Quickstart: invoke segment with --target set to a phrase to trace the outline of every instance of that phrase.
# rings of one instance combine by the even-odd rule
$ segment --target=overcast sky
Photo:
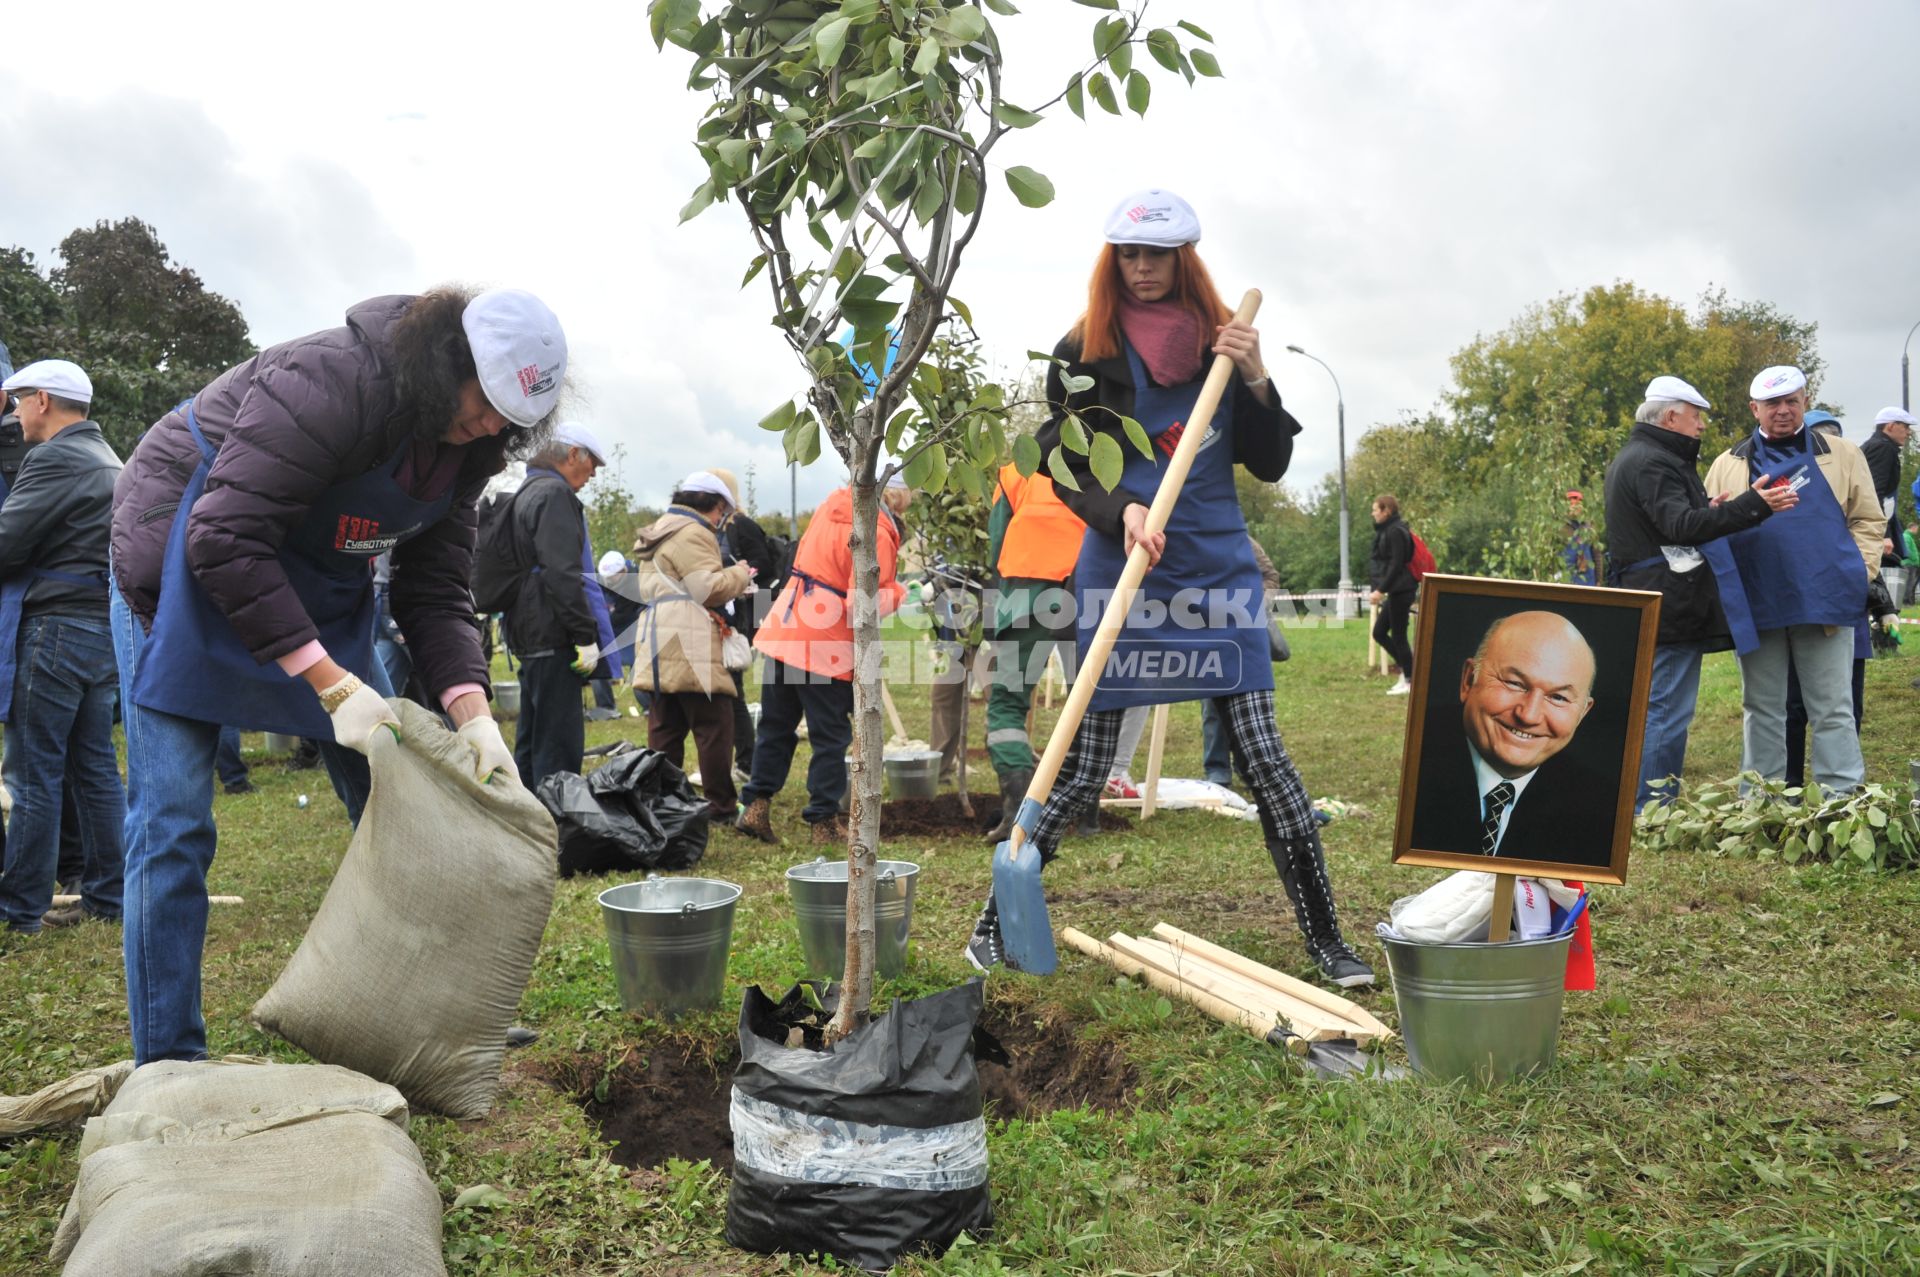
[[[1828,372],[1820,396],[1845,408],[1848,437],[1865,438],[1875,409],[1898,400],[1901,341],[1919,315],[1920,3],[1376,3],[1347,0],[1151,0],[1152,25],[1187,17],[1210,30],[1227,77],[1187,87],[1144,59],[1156,86],[1147,118],[1055,118],[1007,139],[993,159],[1047,172],[1059,192],[1050,208],[1023,210],[998,181],[958,286],[998,367],[1016,371],[1027,348],[1050,347],[1078,313],[1104,213],[1130,189],[1161,185],[1187,196],[1203,221],[1202,251],[1224,293],[1262,288],[1264,350],[1287,403],[1306,425],[1289,481],[1308,488],[1335,464],[1334,394],[1326,373],[1283,349],[1296,342],[1328,361],[1345,386],[1349,435],[1431,405],[1446,383],[1448,354],[1554,294],[1624,279],[1688,304],[1715,284],[1817,323]],[[358,299],[451,281],[530,288],[561,315],[583,399],[575,414],[626,451],[625,481],[645,501],[660,502],[674,479],[703,465],[756,466],[761,509],[787,506],[779,442],[753,423],[802,384],[797,363],[769,325],[765,286],[737,287],[753,249],[738,211],[719,207],[680,227],[676,213],[705,172],[689,142],[706,100],[684,88],[688,56],[647,39],[643,4],[336,3],[326,6],[79,4],[10,13],[0,87],[0,238],[42,258],[75,226],[134,214],[154,224],[177,260],[240,304],[262,346],[335,324]],[[1023,0],[1023,16],[996,20],[1008,53],[1008,98],[1037,105],[1085,61],[1094,11],[1060,0]],[[814,504],[843,477],[830,452],[800,477],[801,505]]]

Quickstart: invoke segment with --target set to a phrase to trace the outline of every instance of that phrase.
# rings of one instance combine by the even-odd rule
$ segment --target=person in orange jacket
[[[1000,784],[1002,819],[986,840],[996,842],[1006,839],[1037,764],[1026,726],[1032,691],[1054,650],[1061,653],[1064,671],[1071,682],[1075,656],[1071,578],[1086,524],[1059,499],[1051,479],[1040,473],[1025,477],[1010,463],[1000,470],[989,518],[989,557],[1000,577],[987,624],[996,670],[987,706],[987,749]]]
[[[769,843],[780,843],[771,825],[771,801],[787,781],[802,719],[806,722],[812,754],[807,776],[808,802],[802,817],[812,828],[812,843],[822,846],[842,845],[849,835],[839,807],[848,783],[845,755],[852,742],[853,668],[850,537],[853,529],[852,492],[841,487],[817,508],[795,551],[790,578],[761,624],[754,645],[765,658],[761,678],[761,716],[755,742],[752,776],[741,795],[745,808],[735,825],[738,830]],[[876,529],[879,566],[879,612],[884,616],[897,608],[906,590],[895,578],[901,537],[898,519],[911,504],[912,490],[895,474],[882,494],[883,508]]]

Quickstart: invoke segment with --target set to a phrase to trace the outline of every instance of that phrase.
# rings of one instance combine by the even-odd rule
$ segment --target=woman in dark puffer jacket
[[[112,541],[112,618],[128,749],[125,958],[136,1063],[206,1055],[199,991],[208,870],[215,848],[211,775],[221,725],[320,739],[336,789],[356,822],[369,789],[365,755],[373,731],[396,724],[373,643],[372,559],[392,550],[390,606],[423,683],[474,751],[476,779],[515,784],[511,756],[489,711],[488,676],[468,590],[479,494],[512,451],[529,447],[553,408],[566,362],[565,338],[554,315],[530,293],[442,288],[423,295],[374,298],[350,310],[346,324],[270,348],[225,373],[146,432],[116,485]]]

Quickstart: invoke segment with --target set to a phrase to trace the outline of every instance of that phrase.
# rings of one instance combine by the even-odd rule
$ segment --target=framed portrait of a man
[[[1618,883],[1625,881],[1660,599],[1658,593],[1429,574],[1423,581],[1393,862]]]

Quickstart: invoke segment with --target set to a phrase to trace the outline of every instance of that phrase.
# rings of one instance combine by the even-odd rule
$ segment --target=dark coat
[[[1883,556],[1883,566],[1898,566],[1901,560],[1897,552],[1902,543],[1897,501],[1903,449],[1880,426],[1860,448],[1867,462],[1876,493],[1884,508],[1890,498],[1896,503],[1889,517],[1887,536],[1893,541],[1896,551],[1895,555]]]
[[[1061,439],[1061,424],[1069,410],[1078,413],[1089,430],[1111,434],[1126,454],[1135,452],[1117,418],[1133,415],[1134,395],[1132,375],[1124,354],[1089,364],[1079,360],[1079,346],[1070,335],[1059,340],[1053,355],[1068,365],[1049,364],[1046,397],[1053,413],[1035,435],[1043,456],[1050,455]],[[1234,416],[1234,460],[1263,482],[1277,482],[1287,472],[1294,438],[1302,428],[1281,405],[1277,386],[1269,385],[1271,403],[1263,405],[1234,373],[1229,380]],[[1110,536],[1122,537],[1124,509],[1136,499],[1117,489],[1108,493],[1093,476],[1088,457],[1063,449],[1063,461],[1081,487],[1077,493],[1064,485],[1056,485],[1057,496],[1087,525]],[[1064,382],[1067,375],[1092,376],[1096,383],[1087,390],[1068,394]]]
[[[573,648],[598,642],[597,619],[585,588],[583,544],[586,535],[584,506],[566,480],[553,471],[531,467],[522,486],[513,494],[509,513],[520,562],[533,569],[502,618],[502,634],[510,650],[519,656],[562,650],[571,659]]]
[[[219,455],[187,524],[188,559],[195,578],[260,663],[291,653],[319,635],[276,559],[282,542],[324,490],[381,466],[415,435],[416,413],[398,399],[392,367],[391,329],[415,298],[390,295],[365,301],[348,311],[346,324],[271,347],[214,379],[194,399],[196,421]],[[451,509],[440,521],[395,549],[390,604],[426,691],[435,696],[460,683],[489,684],[469,590],[478,498],[488,479],[504,467],[505,439],[492,437],[462,447]],[[115,579],[133,611],[150,630],[158,599],[165,546],[180,496],[201,458],[183,416],[178,410],[161,418],[143,436],[116,485],[112,538]]]
[[[1386,522],[1375,525],[1369,565],[1370,588],[1384,595],[1413,592],[1419,587],[1411,573],[1410,567],[1414,550],[1412,534],[1396,512]]]
[[[1607,776],[1581,760],[1577,739],[1540,767],[1512,807],[1507,827],[1496,853],[1497,857],[1547,860],[1601,868],[1611,864],[1620,779]],[[1414,849],[1478,855],[1481,838],[1480,798],[1459,705],[1452,698],[1429,711],[1422,743],[1411,843]]]
[[[100,576],[97,586],[42,578],[30,583],[23,600],[23,614],[54,612],[103,618],[108,614],[105,578],[114,485],[123,467],[97,424],[89,420],[66,427],[49,440],[28,448],[0,513],[0,580],[33,567],[83,576]]]
[[[1622,449],[1608,469],[1604,488],[1608,544],[1608,585],[1662,593],[1657,643],[1700,643],[1708,652],[1732,648],[1728,624],[1711,567],[1704,563],[1683,574],[1671,570],[1660,547],[1698,546],[1759,524],[1772,513],[1762,498],[1750,489],[1713,507],[1696,469],[1700,448],[1698,439],[1645,423],[1635,425]]]
[[[750,564],[756,572],[753,588],[734,600],[732,623],[750,641],[757,632],[760,620],[782,583],[778,578],[781,558],[764,529],[745,512],[737,511],[727,520],[724,531],[730,552],[736,560]]]

